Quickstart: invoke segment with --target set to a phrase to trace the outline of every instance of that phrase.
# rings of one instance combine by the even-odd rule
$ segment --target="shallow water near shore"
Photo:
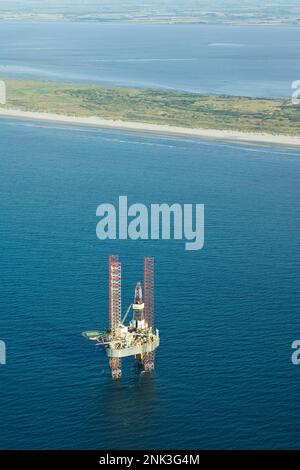
[[[292,81],[299,79],[299,57],[300,37],[298,27],[281,26],[277,27],[262,26],[202,25],[167,25],[80,23],[23,23],[1,22],[0,41],[2,45],[0,57],[0,76],[75,82],[92,82],[133,87],[176,89],[203,93],[237,95],[255,97],[290,97],[292,93]]]

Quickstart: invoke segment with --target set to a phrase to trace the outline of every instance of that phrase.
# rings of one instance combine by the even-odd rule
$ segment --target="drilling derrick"
[[[149,372],[153,370],[155,361],[154,352],[158,347],[160,342],[158,329],[154,330],[154,258],[144,258],[144,285],[145,297],[143,300],[143,291],[142,284],[138,282],[135,288],[134,303],[129,305],[123,319],[121,316],[121,264],[117,256],[109,256],[109,267],[108,271],[109,277],[109,290],[108,294],[109,306],[109,329],[102,332],[94,331],[89,331],[82,333],[87,339],[96,341],[106,349],[112,376],[113,379],[118,379],[122,376],[121,363],[121,358],[132,356],[143,366],[145,372]],[[133,313],[132,318],[128,325],[124,325],[131,308]]]
[[[117,337],[120,326],[121,320],[121,264],[118,259],[118,256],[112,255],[109,258],[109,322],[111,338],[113,340]],[[113,357],[109,361],[113,380],[114,379],[119,379],[122,373],[121,368],[121,358]]]
[[[144,327],[144,304],[142,294],[142,287],[140,282],[138,282],[135,289],[135,295],[134,304],[132,305],[133,313],[133,319],[135,323],[135,327],[138,328]]]
[[[141,281],[136,284],[135,293],[134,304],[132,305],[133,315],[132,326],[136,328],[137,329],[141,329],[146,328],[145,316],[144,315],[144,304],[143,297]],[[141,354],[137,354],[135,357],[137,364],[143,366],[143,360],[145,355]]]

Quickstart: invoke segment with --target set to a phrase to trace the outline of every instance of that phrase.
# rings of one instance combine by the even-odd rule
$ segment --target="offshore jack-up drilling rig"
[[[109,279],[109,329],[102,332],[94,331],[87,331],[83,333],[83,336],[90,340],[96,341],[106,349],[112,376],[114,380],[121,378],[122,372],[121,359],[130,356],[134,356],[136,361],[142,366],[145,372],[149,372],[154,369],[155,357],[155,351],[159,344],[159,331],[154,329],[154,258],[144,257],[144,298],[143,300],[142,286],[140,282],[136,283],[134,303],[130,304],[125,314],[122,319],[121,312],[121,264],[116,254],[109,257],[108,271]],[[126,327],[125,322],[131,309],[133,313],[132,318]]]

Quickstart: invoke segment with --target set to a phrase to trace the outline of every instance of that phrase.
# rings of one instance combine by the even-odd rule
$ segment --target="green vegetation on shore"
[[[272,134],[300,135],[300,105],[293,105],[290,99],[262,99],[243,97],[221,96],[208,95],[175,91],[150,90],[131,88],[124,88],[86,84],[76,84],[21,80],[5,79],[7,87],[7,103],[5,107],[25,111],[54,113],[80,117],[85,116],[96,116],[100,118],[156,124],[164,124],[192,128],[201,128],[225,130],[233,130],[245,132],[264,132]]]

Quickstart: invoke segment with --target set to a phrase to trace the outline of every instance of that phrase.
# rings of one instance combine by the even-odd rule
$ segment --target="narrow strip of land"
[[[265,144],[300,146],[300,105],[293,105],[291,100],[222,96],[213,96],[175,91],[149,90],[113,87],[107,87],[96,85],[59,83],[24,80],[5,80],[7,88],[7,104],[0,107],[0,116],[83,125],[180,136],[240,141]]]

